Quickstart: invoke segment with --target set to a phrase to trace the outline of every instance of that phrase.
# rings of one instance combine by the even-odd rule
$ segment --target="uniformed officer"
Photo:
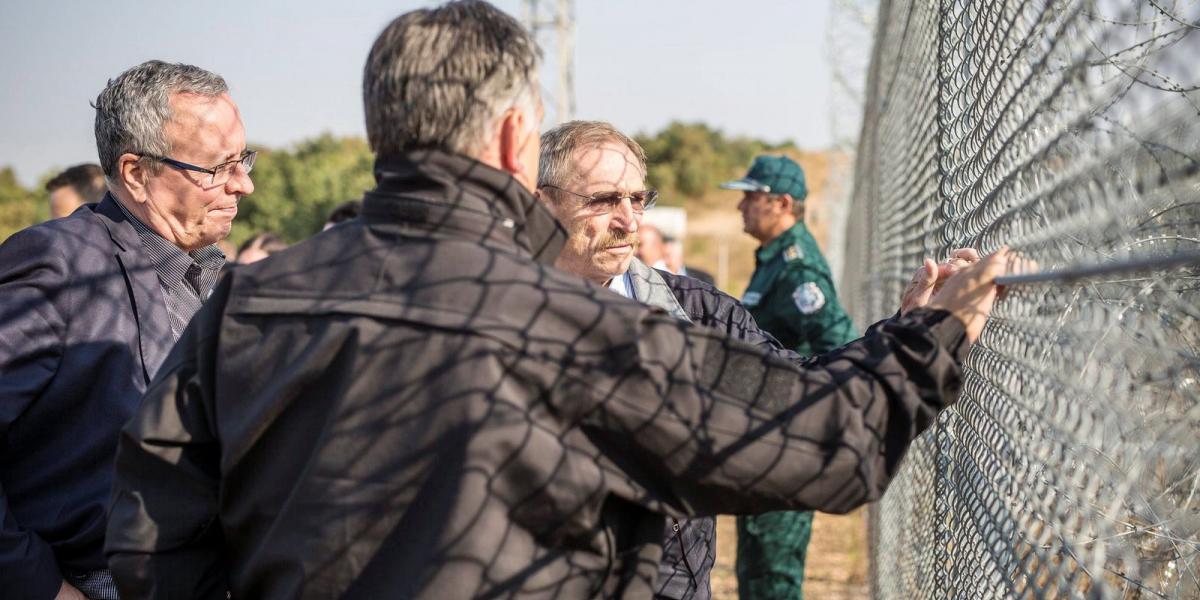
[[[745,192],[738,206],[742,214],[745,232],[760,241],[761,245],[756,252],[756,267],[742,301],[761,328],[774,336],[785,346],[803,355],[815,355],[834,349],[857,337],[854,327],[838,301],[829,267],[803,221],[803,204],[808,192],[803,170],[796,162],[784,156],[763,155],[756,158],[745,177],[720,186]],[[737,573],[740,598],[753,600],[801,598],[806,551],[811,533],[813,512],[774,512],[751,517],[738,517]]]

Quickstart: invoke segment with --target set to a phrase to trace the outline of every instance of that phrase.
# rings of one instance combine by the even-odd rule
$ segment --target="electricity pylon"
[[[535,36],[544,31],[552,32],[557,50],[556,57],[556,65],[558,70],[557,89],[554,99],[557,119],[561,122],[573,119],[576,111],[574,80],[574,0],[554,0],[554,15],[543,16],[540,10],[543,3],[539,0],[523,0],[523,20],[525,25]]]

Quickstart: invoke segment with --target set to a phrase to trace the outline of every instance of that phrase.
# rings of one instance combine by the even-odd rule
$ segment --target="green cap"
[[[756,157],[745,177],[721,184],[720,188],[733,190],[764,192],[772,194],[790,194],[795,201],[802,201],[808,196],[804,173],[801,166],[786,156],[761,155]]]

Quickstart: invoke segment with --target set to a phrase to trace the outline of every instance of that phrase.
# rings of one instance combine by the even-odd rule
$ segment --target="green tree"
[[[44,194],[25,189],[17,180],[15,173],[11,167],[0,168],[0,240],[6,239],[14,233],[36,223],[45,218],[48,211]]]
[[[297,242],[320,231],[326,217],[333,208],[345,201],[360,198],[364,192],[374,186],[372,170],[373,157],[365,140],[354,137],[339,137],[326,134],[303,142],[289,150],[260,149],[252,178],[255,184],[255,193],[243,199],[230,239],[236,245],[261,231],[273,231],[289,242]]]
[[[319,232],[329,212],[341,202],[359,198],[374,185],[372,170],[373,156],[365,139],[324,134],[284,149],[259,148],[259,155],[252,177],[256,190],[242,201],[230,238],[236,246],[258,232],[271,231],[294,243]],[[655,134],[636,136],[646,151],[649,165],[648,184],[660,190],[664,205],[679,204],[711,193],[719,183],[742,174],[757,153],[795,148],[793,144],[771,145],[762,141],[739,137],[729,139],[720,131],[701,123],[673,122]],[[44,192],[22,188],[10,167],[0,170],[0,239],[46,218],[47,210]]]
[[[374,186],[372,170],[373,157],[365,140],[357,137],[340,137],[324,134],[287,149],[259,148],[259,154],[252,177],[256,188],[253,194],[243,199],[229,240],[236,245],[260,232],[271,231],[294,243],[317,233],[334,207],[348,200],[361,198],[363,193]],[[21,186],[11,168],[0,169],[0,241],[19,230],[46,219],[48,215],[45,192],[28,190]],[[52,173],[42,178],[43,183]]]
[[[730,139],[720,131],[701,123],[673,122],[653,136],[640,135],[636,138],[646,151],[648,166],[648,184],[662,191],[664,204],[680,204],[684,198],[698,198],[712,191],[719,183],[742,174],[756,154],[768,151],[796,148],[791,142],[780,145],[772,145],[762,141],[739,137]]]

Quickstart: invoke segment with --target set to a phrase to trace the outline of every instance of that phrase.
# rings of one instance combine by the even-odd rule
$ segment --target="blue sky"
[[[373,39],[388,21],[404,11],[438,2],[357,0],[230,1],[174,2],[52,0],[2,1],[0,13],[0,166],[12,165],[27,186],[51,169],[96,159],[90,102],[109,79],[128,67],[151,58],[192,63],[224,75],[241,107],[250,142],[279,147],[324,132],[364,135],[359,88],[362,65]],[[705,121],[727,132],[778,141],[791,138],[803,147],[816,148],[829,144],[829,71],[825,34],[829,14],[827,0],[576,0],[576,89],[578,118],[605,119],[630,132],[654,131],[675,119]],[[521,0],[497,0],[496,5],[519,17]],[[554,92],[553,73],[546,73],[543,83]],[[553,57],[554,47],[543,37],[545,55]],[[558,117],[549,111],[547,126]]]

